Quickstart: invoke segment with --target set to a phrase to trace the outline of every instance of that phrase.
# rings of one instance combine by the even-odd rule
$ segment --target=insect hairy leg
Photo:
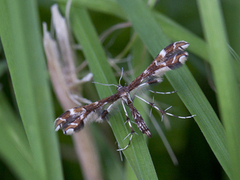
[[[55,126],[56,130],[62,129],[65,134],[71,134],[82,128],[86,122],[100,121],[106,117],[112,109],[113,105],[119,100],[121,100],[126,117],[131,130],[129,134],[125,139],[130,136],[130,140],[128,145],[120,150],[125,150],[129,146],[135,132],[131,124],[130,119],[125,108],[124,104],[128,106],[131,112],[132,116],[136,123],[140,131],[145,134],[149,137],[151,137],[151,134],[141,115],[135,107],[134,108],[133,101],[135,97],[137,97],[157,110],[161,113],[178,118],[185,119],[194,117],[196,115],[188,116],[177,116],[173,114],[166,112],[166,110],[162,110],[153,103],[147,101],[136,94],[139,90],[148,85],[161,82],[162,81],[162,77],[166,72],[179,67],[184,64],[188,57],[188,53],[184,51],[190,44],[182,40],[169,45],[161,51],[149,66],[134,80],[128,85],[121,86],[120,82],[123,76],[123,68],[122,70],[118,85],[110,84],[95,83],[107,86],[113,86],[117,87],[117,92],[110,96],[85,106],[70,109],[57,118],[55,122]],[[153,93],[162,94],[161,92],[151,91]],[[107,104],[109,105],[107,109],[102,108]],[[163,94],[170,94],[173,92],[167,92]],[[132,96],[131,98],[130,93]]]
[[[169,116],[170,116],[182,119],[186,119],[191,118],[196,116],[197,115],[184,116],[180,116],[176,115],[166,112],[166,110],[163,110],[159,108],[153,103],[149,102],[137,95],[135,95],[137,98],[143,101],[148,104],[152,107],[161,112],[163,116],[163,114],[165,114]]]
[[[126,110],[123,99],[121,102],[122,103],[122,107],[123,107],[126,118],[126,122],[127,122],[129,126],[131,131],[130,132],[123,140],[124,140],[128,137],[130,136],[129,143],[123,148],[118,149],[117,151],[122,151],[128,148],[131,142],[133,135],[135,132],[132,127],[130,120],[130,119]]]
[[[155,93],[158,94],[166,95],[167,94],[172,94],[178,92],[176,90],[174,91],[167,92],[163,92],[148,90],[151,92],[155,94]]]

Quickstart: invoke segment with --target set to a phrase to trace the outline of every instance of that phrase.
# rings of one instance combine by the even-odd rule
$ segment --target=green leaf
[[[21,123],[19,122],[9,104],[4,94],[0,90],[0,124],[1,128],[0,135],[3,138],[0,138],[0,153],[1,157],[9,166],[16,174],[21,179],[28,179],[30,180],[35,179],[36,174],[36,170],[34,168],[34,163],[32,156],[24,129]]]
[[[0,61],[0,77],[6,72],[8,68],[7,63],[6,61]]]
[[[53,129],[53,109],[51,101],[49,85],[42,44],[39,22],[37,14],[38,10],[36,1],[31,0],[23,1],[11,0],[13,1],[3,0],[0,4],[1,22],[0,33],[9,69],[17,102],[21,117],[33,157],[34,167],[37,170],[35,175],[37,179],[63,179],[61,169],[59,151],[57,143],[56,135]]]
[[[232,162],[232,179],[240,179],[240,172],[238,167],[240,166],[240,133],[239,131],[240,125],[239,121],[240,113],[239,109],[240,105],[240,93],[239,84],[236,78],[236,74],[240,72],[234,72],[234,67],[232,58],[228,49],[228,45],[227,34],[226,34],[223,16],[221,11],[220,2],[216,0],[211,1],[203,0],[199,0],[198,3],[199,7],[205,34],[207,41],[209,44],[209,51],[210,63],[213,71],[217,93],[217,96],[219,104],[220,112],[224,125],[226,129],[227,141],[228,148]]]
[[[157,20],[157,21],[161,26],[163,31],[168,37],[169,38],[174,41],[180,40],[184,40],[190,43],[192,45],[187,49],[190,51],[207,61],[208,61],[207,44],[199,37],[188,30],[186,28],[175,22],[173,20],[159,12],[155,11],[154,12],[154,16]],[[93,0],[76,0],[75,2],[74,0],[74,5],[79,5],[98,12],[107,13],[107,14],[116,16],[120,18],[126,19],[126,15],[123,12],[122,8],[118,6],[116,1],[114,0],[103,0],[99,1]]]
[[[75,35],[77,39],[80,43],[83,49],[84,54],[89,64],[90,69],[94,76],[94,81],[104,83],[117,84],[117,83],[103,50],[93,26],[91,22],[88,14],[86,10],[82,8],[74,8],[73,6],[71,15],[72,19],[72,27]],[[156,173],[147,147],[142,134],[138,130],[138,136],[134,136],[130,147],[123,152],[138,179],[157,179]],[[125,147],[129,140],[123,141],[123,140],[130,131],[124,124],[125,120],[121,114],[115,116],[109,119],[115,136],[120,146],[121,147]],[[106,97],[111,95],[115,92],[111,88],[102,86],[100,85],[96,85],[100,98]]]
[[[195,119],[200,128],[213,151],[222,166],[230,178],[231,176],[231,167],[229,155],[227,150],[227,146],[225,134],[224,130],[221,124],[214,111],[199,87],[191,74],[185,64],[185,66],[177,70],[172,71],[167,73],[166,75],[168,79],[175,89],[177,90],[180,97],[188,109],[191,113],[196,115]],[[170,40],[166,36],[150,11],[145,4],[141,1],[134,0],[130,1],[126,0],[118,0],[119,5],[122,7],[132,25],[134,29],[142,40],[153,57],[155,57],[159,52],[162,49],[167,45],[170,44]]]

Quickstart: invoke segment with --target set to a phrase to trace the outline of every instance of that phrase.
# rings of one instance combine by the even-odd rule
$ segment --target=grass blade
[[[183,39],[191,44],[191,46],[187,49],[190,51],[207,61],[208,61],[207,46],[205,42],[199,37],[188,30],[186,28],[175,22],[168,17],[158,12],[154,11],[154,15],[157,20],[157,21],[161,26],[163,31],[168,37],[169,38],[174,41],[181,40]],[[114,0],[104,0],[100,1],[90,0],[75,0],[74,4],[85,7],[92,10],[99,12],[105,13],[116,16],[120,18],[126,19],[126,15],[123,12],[122,8],[118,6],[117,7],[117,2]]]
[[[4,94],[0,90],[0,124],[1,128],[0,135],[3,138],[0,138],[0,150],[1,158],[3,158],[7,164],[8,164],[12,171],[14,171],[18,178],[23,179],[35,179],[36,171],[35,172],[32,156],[24,129],[22,125],[17,119],[6,98]]]
[[[220,163],[230,178],[231,176],[231,167],[229,155],[227,150],[225,133],[223,128],[220,122],[212,108],[186,66],[174,71],[170,72],[166,75],[168,79],[176,90],[177,90],[180,97],[188,109],[192,114],[196,114],[195,119],[209,144]],[[155,57],[163,47],[170,43],[169,39],[163,34],[160,27],[154,18],[150,11],[142,1],[132,0],[133,1],[123,0],[118,0],[119,5],[122,7],[132,25],[142,40],[153,57]]]
[[[224,24],[223,16],[221,11],[220,2],[216,0],[211,1],[203,0],[199,0],[198,3],[206,37],[207,41],[209,44],[209,51],[210,61],[213,71],[217,93],[220,111],[223,122],[226,129],[226,132],[228,144],[228,148],[232,162],[232,167],[233,179],[240,179],[240,172],[238,167],[240,166],[240,140],[239,138],[240,134],[239,130],[240,126],[239,120],[240,114],[239,110],[240,104],[240,96],[238,84],[235,73],[239,73],[234,71],[233,62],[230,53],[228,49],[228,42]]]
[[[89,63],[89,66],[94,76],[94,81],[105,83],[112,83],[117,84],[117,83],[111,70],[106,57],[98,39],[97,35],[89,18],[89,16],[86,10],[81,8],[76,9],[72,7],[72,27],[77,39],[81,44],[83,48],[83,51]],[[130,147],[123,152],[135,173],[138,179],[157,179],[156,173],[153,166],[150,155],[143,137],[139,131],[137,131],[139,135],[134,137]],[[120,147],[124,147],[128,142],[122,141],[129,132],[126,126],[123,125],[125,120],[121,115],[117,115],[110,119],[111,125],[116,138],[119,143]],[[111,95],[115,92],[109,88],[97,85],[96,86],[98,91],[101,98]]]
[[[36,1],[29,0],[24,2],[14,1],[4,1],[6,0],[0,2],[1,20],[1,25],[0,29],[1,37],[12,80],[13,86],[22,120],[33,156],[34,164],[34,169],[36,169],[36,178],[41,179],[62,179],[59,151],[57,147],[57,142],[55,133],[53,129],[53,110],[51,102],[50,93],[43,51],[38,18],[37,15],[37,6]]]

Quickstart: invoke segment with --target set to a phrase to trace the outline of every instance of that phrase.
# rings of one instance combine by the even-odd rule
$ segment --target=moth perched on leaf
[[[151,103],[136,95],[135,94],[132,98],[130,94],[132,91],[150,84],[162,82],[161,78],[165,72],[179,67],[184,64],[188,57],[188,53],[184,51],[190,44],[182,40],[171,44],[164,48],[157,56],[147,69],[142,72],[137,78],[128,85],[122,86],[119,82],[119,85],[116,85],[117,89],[116,94],[110,96],[85,106],[81,106],[73,108],[68,110],[58,117],[55,121],[55,131],[62,129],[64,134],[68,134],[69,135],[82,129],[86,123],[92,122],[94,121],[99,122],[105,119],[109,113],[113,105],[119,100],[122,102],[123,108],[126,116],[126,120],[130,127],[131,131],[130,136],[131,134],[130,141],[134,132],[131,124],[130,119],[124,105],[127,105],[130,109],[132,116],[141,132],[145,134],[149,137],[151,137],[151,134],[148,128],[138,110],[134,107],[133,102],[134,97],[136,97],[142,100],[151,106],[159,111],[163,114],[180,118],[184,119],[191,118],[195,115],[184,117],[180,116],[176,116],[158,108],[154,103]],[[122,149],[122,150],[127,148],[127,146]],[[108,106],[105,108],[103,107]]]

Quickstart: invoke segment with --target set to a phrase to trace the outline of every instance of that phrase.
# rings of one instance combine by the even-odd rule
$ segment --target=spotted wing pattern
[[[57,131],[62,128],[64,134],[68,134],[69,135],[82,129],[86,123],[89,123],[95,121],[101,121],[106,118],[112,106],[117,100],[121,99],[126,116],[126,119],[131,129],[131,136],[134,131],[131,124],[130,120],[125,109],[124,104],[128,106],[130,109],[132,116],[141,132],[145,134],[149,137],[151,137],[151,134],[149,130],[142,117],[138,111],[133,105],[133,101],[130,95],[130,92],[138,87],[154,83],[161,82],[161,78],[165,72],[179,67],[184,64],[188,57],[188,53],[184,51],[190,44],[182,40],[171,44],[164,48],[147,68],[146,70],[141,73],[138,77],[127,86],[121,86],[120,83],[117,87],[117,93],[113,95],[85,106],[76,107],[68,110],[58,117],[55,121],[55,130]],[[146,102],[150,105],[162,113],[165,111],[158,109],[154,104]],[[178,117],[169,113],[164,113],[171,116]],[[108,104],[110,104],[105,110],[104,106]],[[184,118],[185,117],[177,116],[180,118]],[[189,118],[194,116],[189,116]]]

